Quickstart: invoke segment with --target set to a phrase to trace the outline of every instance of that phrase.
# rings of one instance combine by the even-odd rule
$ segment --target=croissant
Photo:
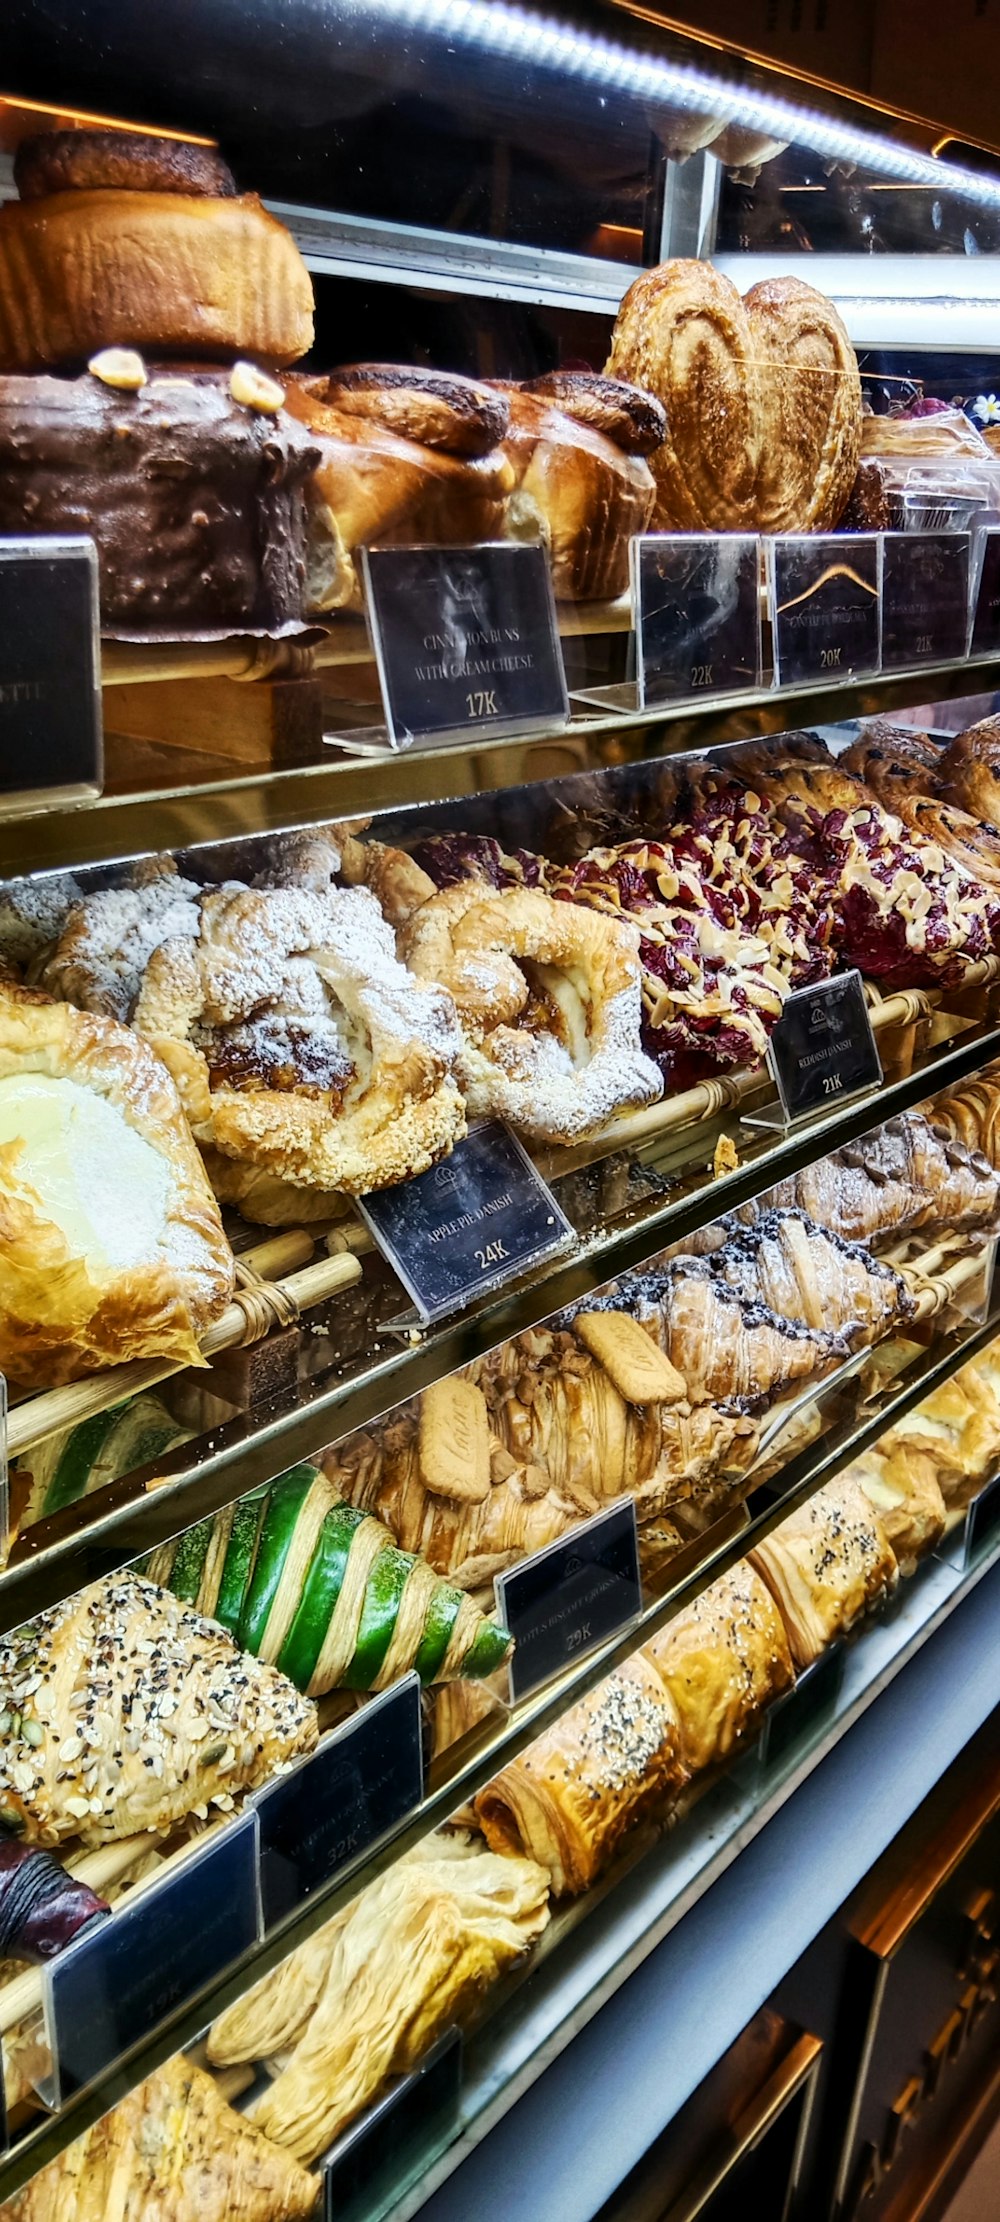
[[[973,1360],[887,1431],[878,1446],[886,1457],[928,1457],[932,1462],[940,1490],[948,1506],[964,1505],[993,1470],[1000,1450],[1000,1406],[995,1375],[987,1357]]]
[[[413,1666],[424,1682],[489,1675],[504,1662],[512,1643],[507,1631],[488,1619],[462,1590],[444,1584],[423,1559],[398,1549],[391,1533],[376,1519],[342,1500],[333,1482],[310,1466],[300,1466],[159,1549],[147,1563],[150,1576],[224,1626],[249,1653],[273,1666],[311,1696],[337,1688],[384,1689]]]
[[[665,1265],[634,1276],[587,1305],[590,1310],[613,1306],[629,1313],[646,1327],[685,1380],[692,1405],[729,1401],[752,1412],[797,1383],[817,1377],[847,1357],[849,1345],[844,1335],[780,1316],[763,1302],[759,1293],[730,1285],[719,1269],[719,1260],[728,1260],[734,1248],[732,1241],[707,1257],[682,1256]]]
[[[504,1770],[474,1801],[475,1818],[492,1850],[528,1855],[548,1871],[554,1896],[576,1895],[588,1887],[610,1861],[627,1831],[644,1819],[661,1818],[687,1779],[681,1724],[667,1687],[648,1658],[640,1652],[602,1682]]]
[[[935,1100],[932,1115],[935,1128],[964,1143],[973,1153],[981,1152],[993,1167],[1000,1169],[1000,1072],[995,1064],[985,1067],[976,1077]]]
[[[2,2209],[4,2222],[207,2222],[305,2222],[317,2206],[318,2182],[312,2175],[225,2102],[214,2079],[180,2054],[155,2072],[35,2176]]]
[[[865,1492],[844,1474],[818,1491],[770,1533],[750,1554],[750,1562],[772,1592],[785,1625],[792,1656],[798,1668],[809,1666],[833,1640],[847,1633],[859,1617],[895,1586],[898,1576],[897,1562],[878,1517]]]
[[[785,1319],[803,1321],[814,1331],[844,1335],[852,1348],[877,1341],[898,1322],[910,1318],[915,1303],[900,1275],[886,1264],[873,1258],[867,1249],[813,1223],[802,1211],[787,1208],[767,1213],[750,1228],[741,1230],[707,1262],[708,1270],[720,1276],[748,1302],[761,1302]]]
[[[281,1674],[242,1655],[229,1635],[131,1571],[84,1589],[0,1641],[0,1823],[45,1846],[78,1836],[96,1846],[146,1829],[162,1832],[208,1803],[231,1810],[234,1792],[262,1786],[281,1763],[312,1747],[317,1735],[316,1711]]]
[[[933,1121],[920,1113],[906,1113],[783,1181],[737,1215],[748,1225],[775,1208],[794,1206],[818,1224],[851,1242],[868,1242],[887,1234],[932,1227],[949,1229],[991,1225],[1000,1209],[1000,1183],[984,1154],[941,1131],[936,1112]]]

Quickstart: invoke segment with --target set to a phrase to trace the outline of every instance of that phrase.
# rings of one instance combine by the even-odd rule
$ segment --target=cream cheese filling
[[[47,1216],[63,1233],[72,1250],[100,1268],[123,1269],[154,1260],[167,1241],[171,1179],[168,1164],[107,1099],[69,1079],[24,1071],[0,1079],[0,1144],[23,1143],[17,1162],[18,1175],[35,1190]]]

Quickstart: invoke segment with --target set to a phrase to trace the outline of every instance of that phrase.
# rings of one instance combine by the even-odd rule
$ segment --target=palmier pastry
[[[1000,718],[992,717],[980,722],[955,738],[943,753],[940,763],[940,793],[951,802],[996,829],[1000,829]]]
[[[175,1074],[196,1137],[220,1153],[296,1185],[355,1193],[383,1187],[427,1169],[465,1132],[464,1106],[450,1070],[460,1043],[448,994],[411,977],[395,957],[392,933],[367,889],[332,890],[325,896],[297,887],[265,890],[221,887],[203,896],[197,936],[161,941],[148,960],[133,1020]]]
[[[800,1669],[810,1665],[831,1642],[846,1634],[859,1618],[894,1587],[898,1578],[898,1565],[877,1514],[863,1490],[845,1474],[819,1490],[769,1534],[750,1554],[750,1561],[772,1592],[784,1621],[793,1658]]]
[[[861,393],[856,361],[842,322],[830,301],[794,277],[762,282],[742,300],[732,283],[706,263],[680,260],[666,263],[634,280],[618,310],[608,370],[652,392],[666,407],[669,435],[650,460],[657,485],[656,526],[661,530],[794,532],[828,530],[836,523],[853,485],[860,455]]]
[[[572,1140],[597,1129],[622,1108],[652,1101],[662,1092],[661,1075],[640,1048],[641,986],[638,930],[626,921],[613,921],[533,890],[511,890],[490,895],[474,884],[457,886],[434,896],[416,912],[400,938],[403,956],[420,979],[438,980],[454,999],[463,1035],[458,1067],[472,1116],[498,1115],[540,1140]]]
[[[125,1359],[160,1356],[176,1364],[199,1364],[199,1338],[229,1301],[233,1278],[232,1256],[172,1080],[146,1043],[115,1023],[52,1002],[29,990],[6,990],[0,998],[0,1370],[25,1387],[49,1387]]]
[[[610,1861],[627,1831],[643,1820],[661,1818],[688,1777],[682,1754],[682,1730],[672,1698],[654,1666],[640,1652],[621,1666],[506,1768],[475,1800],[475,1817],[492,1851],[527,1855],[548,1871],[554,1896],[576,1895],[589,1886]]]
[[[681,1755],[690,1773],[724,1761],[756,1731],[766,1707],[792,1684],[794,1672],[784,1626],[769,1591],[748,1562],[741,1561],[722,1575],[643,1646],[643,1655],[653,1665],[671,1695],[681,1723]]]
[[[19,160],[21,200],[0,209],[0,370],[33,370],[78,362],[111,345],[189,358],[251,356],[281,365],[293,362],[312,345],[312,282],[292,237],[254,195],[239,195],[220,157],[136,134],[73,132],[34,140]]]
[[[647,460],[665,436],[666,421],[658,402],[622,380],[562,372],[527,385],[505,387],[510,405],[510,424],[503,446],[515,476],[504,519],[507,538],[542,540],[548,549],[554,592],[558,600],[614,599],[627,588],[629,540],[649,525],[655,498],[655,483]]]
[[[331,376],[292,378],[286,388],[286,409],[307,427],[319,446],[321,460],[309,487],[313,547],[329,538],[337,559],[333,584],[323,597],[322,607],[363,607],[359,551],[364,545],[465,545],[498,537],[514,476],[499,440],[509,417],[504,397],[480,383],[457,376],[389,366],[360,366]]]

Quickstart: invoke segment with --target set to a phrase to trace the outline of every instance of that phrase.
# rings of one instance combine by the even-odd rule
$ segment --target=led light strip
[[[648,104],[717,114],[720,121],[806,147],[827,159],[871,169],[888,177],[949,192],[984,207],[1000,209],[1000,181],[954,166],[766,92],[742,88],[687,64],[632,50],[614,41],[576,29],[503,0],[366,0],[367,14],[384,20],[387,30],[442,39],[455,48],[584,81],[606,98],[618,93]]]

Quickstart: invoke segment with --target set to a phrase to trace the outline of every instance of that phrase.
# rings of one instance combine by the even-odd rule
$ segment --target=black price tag
[[[360,1209],[375,1238],[410,1295],[422,1321],[431,1322],[505,1281],[574,1238],[572,1228],[514,1135],[499,1121],[487,1121],[472,1129],[441,1164],[407,1182],[359,1199]]]
[[[776,1700],[766,1715],[760,1742],[761,1765],[765,1767],[779,1765],[796,1746],[805,1732],[811,1731],[832,1712],[840,1694],[845,1666],[845,1645],[835,1641],[808,1667],[798,1671],[793,1688]]]
[[[880,553],[877,535],[873,535],[779,536],[767,542],[769,589],[775,683],[782,686],[877,673],[880,660]]]
[[[965,657],[969,614],[969,574],[971,541],[968,533],[885,533],[883,537],[882,610],[882,669],[913,666],[928,661],[956,661]]]
[[[871,1025],[860,972],[849,971],[788,995],[769,1042],[768,1062],[779,1092],[785,1122],[790,1123],[881,1084],[882,1067]]]
[[[367,1703],[354,1718],[325,1738],[317,1750],[296,1769],[267,1788],[257,1801],[264,1921],[266,1930],[417,1807],[423,1794],[423,1774],[419,1677],[412,1672]]]
[[[224,1828],[198,1853],[84,1934],[43,1970],[46,2031],[52,2058],[57,2103],[62,2105],[256,1944],[260,1931],[256,1816],[252,1814]]]
[[[414,740],[488,738],[562,725],[568,716],[568,700],[547,556],[541,543],[498,542],[457,549],[425,547],[362,550],[367,605],[390,742],[398,748]]]
[[[639,707],[646,708],[676,700],[759,687],[761,674],[760,541],[754,536],[651,535],[635,538],[631,544]]]
[[[93,541],[83,538],[42,537],[0,540],[0,794],[27,803],[41,797],[78,799],[100,793],[103,767],[97,555]]]
[[[989,527],[977,535],[977,544],[981,550],[981,566],[976,590],[970,649],[971,657],[995,656],[1000,649],[1000,527]]]
[[[323,2222],[355,2222],[354,2200],[365,2201],[357,2212],[367,2214],[375,2203],[371,2196],[374,2183],[388,2167],[397,2182],[404,2165],[411,2170],[423,2155],[428,2163],[436,2143],[456,2116],[462,2081],[462,2036],[457,2026],[445,2032],[416,2069],[398,2083],[340,2138],[323,2163]]]
[[[576,1527],[570,1534],[494,1578],[499,1618],[516,1639],[509,1671],[512,1702],[516,1702],[629,1624],[642,1610],[635,1503],[630,1497]]]
[[[967,1507],[965,1527],[965,1566],[971,1566],[983,1548],[994,1539],[1000,1527],[1000,1474],[988,1482]]]

